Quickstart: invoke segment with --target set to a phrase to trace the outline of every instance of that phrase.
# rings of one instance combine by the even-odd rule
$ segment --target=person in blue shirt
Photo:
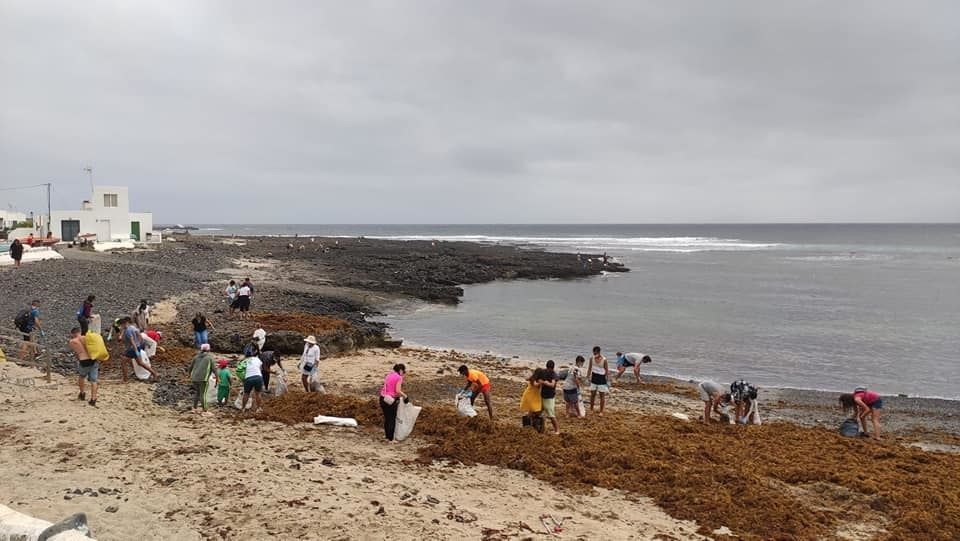
[[[120,320],[120,326],[122,333],[122,338],[125,349],[123,356],[130,359],[145,369],[155,378],[158,376],[152,368],[149,363],[144,362],[140,353],[143,348],[143,343],[140,334],[140,330],[134,325],[130,317],[125,317]],[[124,367],[122,373],[126,376],[126,368]]]
[[[26,360],[27,354],[32,351],[34,355],[39,355],[39,346],[32,341],[31,335],[34,330],[38,330],[41,337],[46,336],[42,328],[40,317],[39,300],[33,300],[28,308],[22,310],[15,320],[15,325],[22,334],[23,340],[19,352],[20,358]]]

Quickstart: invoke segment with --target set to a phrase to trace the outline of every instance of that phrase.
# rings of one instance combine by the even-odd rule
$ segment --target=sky
[[[0,188],[52,181],[54,208],[73,209],[89,194],[88,165],[97,184],[130,186],[133,210],[152,211],[156,223],[631,223],[960,221],[960,2],[850,1],[521,1],[247,1],[75,2],[0,0]],[[0,205],[41,210],[45,196],[38,190],[0,191]]]

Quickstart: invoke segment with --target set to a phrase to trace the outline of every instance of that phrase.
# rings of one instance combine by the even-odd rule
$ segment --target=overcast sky
[[[153,211],[157,222],[214,223],[430,223],[860,221],[960,221],[960,2],[779,2],[503,1],[171,2],[45,2],[0,0],[0,187],[53,181],[56,208],[77,208],[90,189],[83,166],[93,165],[96,183],[129,185],[135,210]],[[40,194],[0,192],[0,202],[40,208]]]

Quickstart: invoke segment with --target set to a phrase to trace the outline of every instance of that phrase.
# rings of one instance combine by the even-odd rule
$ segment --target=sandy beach
[[[207,240],[166,245],[159,251],[108,255],[64,250],[66,261],[30,265],[28,273],[0,270],[14,292],[1,302],[6,313],[41,290],[47,303],[51,350],[68,327],[74,301],[91,290],[103,299],[98,311],[120,315],[144,295],[160,306],[155,324],[164,330],[168,353],[154,358],[160,382],[122,384],[115,362],[104,366],[100,401],[95,409],[77,400],[71,361],[60,357],[50,384],[33,368],[1,363],[0,477],[6,480],[2,504],[52,522],[78,511],[87,512],[97,539],[383,539],[701,539],[950,539],[960,530],[960,455],[960,418],[956,402],[891,397],[883,420],[889,436],[882,442],[843,439],[835,433],[842,416],[831,393],[763,388],[763,427],[704,426],[696,422],[702,406],[691,383],[658,377],[615,386],[605,418],[561,419],[561,436],[520,429],[518,403],[524,379],[536,361],[426,349],[369,347],[390,342],[389,331],[365,319],[388,301],[410,295],[429,300],[451,280],[470,274],[478,249],[443,246],[447,272],[432,277],[441,289],[391,281],[380,273],[378,259],[413,249],[378,251],[369,246],[331,266],[303,260],[303,253],[283,255],[282,241],[250,239],[242,246]],[[254,308],[264,320],[291,312],[344,320],[351,330],[330,332],[320,370],[328,395],[309,395],[297,390],[296,355],[284,356],[291,393],[267,400],[264,413],[243,418],[233,409],[216,410],[210,418],[187,412],[188,316],[201,309],[209,313],[220,338],[218,354],[231,359],[252,325],[228,320],[219,297],[224,280],[248,275],[259,285]],[[398,361],[408,365],[408,394],[424,409],[411,438],[399,445],[385,444],[375,398],[384,374]],[[455,370],[462,363],[479,367],[493,378],[496,421],[457,418],[452,396],[461,382]],[[544,277],[566,272],[565,258],[523,254],[524,263]],[[356,416],[358,429],[314,426],[307,421],[317,414]],[[509,260],[493,263],[479,280],[515,276],[517,267]],[[546,514],[562,522],[562,531],[548,534],[540,520]],[[296,330],[268,329],[276,338],[297,341]],[[286,326],[311,325],[316,321],[305,316]]]

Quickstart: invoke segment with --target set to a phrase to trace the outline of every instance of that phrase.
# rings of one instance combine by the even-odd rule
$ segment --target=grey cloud
[[[0,186],[55,180],[57,206],[72,206],[86,194],[82,166],[92,162],[100,182],[130,185],[136,206],[154,211],[159,221],[230,222],[358,222],[423,222],[576,222],[625,221],[619,205],[643,207],[637,221],[960,220],[958,191],[960,128],[960,5],[950,2],[606,2],[448,2],[436,0],[393,4],[378,2],[171,2],[162,4],[5,2],[0,9]],[[254,194],[256,216],[240,211]],[[325,201],[321,215],[314,212],[315,200]]]

